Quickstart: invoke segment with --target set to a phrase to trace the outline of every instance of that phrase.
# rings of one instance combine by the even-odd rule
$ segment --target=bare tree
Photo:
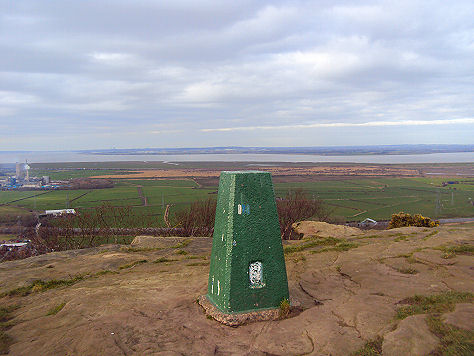
[[[325,207],[322,201],[318,199],[312,199],[307,196],[303,190],[299,189],[288,193],[283,199],[277,201],[277,207],[280,225],[282,239],[289,240],[299,238],[292,229],[292,224],[299,221],[312,218],[316,218],[320,221],[327,221],[329,216],[329,212]]]
[[[174,218],[177,227],[183,229],[184,236],[212,236],[214,225],[216,206],[217,205],[216,200],[210,198],[204,201],[199,201],[191,203],[190,207],[182,210],[175,213]]]

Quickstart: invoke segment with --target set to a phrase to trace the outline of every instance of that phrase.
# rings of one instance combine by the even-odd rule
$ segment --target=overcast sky
[[[237,146],[312,146],[421,143],[474,143],[474,0],[406,1],[226,1],[78,0],[72,1],[0,0],[0,150],[41,150],[117,148]]]

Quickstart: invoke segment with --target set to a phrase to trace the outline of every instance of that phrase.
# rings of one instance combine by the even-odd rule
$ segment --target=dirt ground
[[[293,308],[289,318],[276,321],[259,322],[232,328],[207,318],[195,299],[206,292],[211,242],[210,238],[137,238],[132,246],[109,245],[98,248],[54,253],[0,264],[0,291],[12,294],[0,297],[2,306],[18,306],[12,313],[9,327],[5,332],[11,338],[10,355],[350,355],[367,346],[367,342],[378,340],[378,347],[384,355],[425,355],[438,352],[443,345],[442,337],[429,326],[427,313],[415,313],[403,319],[397,317],[397,311],[414,295],[432,296],[450,292],[474,292],[473,259],[466,246],[473,247],[474,224],[444,225],[436,229],[406,228],[385,231],[339,232],[336,242],[327,237],[312,237],[285,245],[290,297]],[[474,309],[471,298],[462,302],[455,301],[450,310],[441,311],[441,323],[469,332],[473,332]],[[60,281],[50,288],[30,287],[38,279]],[[17,288],[24,286],[29,294],[21,296]]]

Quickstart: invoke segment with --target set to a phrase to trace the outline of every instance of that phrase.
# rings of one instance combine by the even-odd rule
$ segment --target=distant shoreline
[[[159,148],[125,149],[87,150],[76,151],[81,154],[92,155],[120,156],[127,155],[164,155],[227,154],[231,155],[244,154],[277,154],[335,156],[360,156],[383,155],[403,155],[449,153],[474,152],[474,145],[380,145],[376,146],[345,146],[323,147],[217,147],[195,148]]]
[[[265,154],[200,154],[178,155],[101,155],[73,153],[55,153],[0,154],[0,167],[8,165],[14,166],[15,162],[27,162],[31,164],[40,163],[48,163],[89,162],[97,166],[104,162],[166,162],[167,165],[179,163],[214,162],[235,162],[259,164],[263,163],[270,164],[280,163],[295,164],[384,164],[390,165],[397,164],[474,164],[474,152],[462,152],[433,154],[403,155],[364,155],[342,156],[305,155]]]
[[[465,153],[474,152],[474,151],[451,151],[447,152],[422,152],[412,153],[408,152],[404,153],[395,152],[385,153],[360,153],[356,152],[352,153],[300,153],[268,152],[254,152],[250,153],[244,152],[229,152],[225,153],[217,152],[194,152],[166,153],[162,152],[150,153],[142,152],[144,153],[104,153],[94,152],[88,153],[82,152],[78,152],[79,154],[90,155],[119,156],[123,156],[160,155],[164,156],[171,155],[183,154],[190,155],[223,154],[230,155],[253,154],[268,154],[283,155],[288,154],[305,156],[306,155],[316,155],[328,157],[335,156],[364,156],[381,155],[392,156],[407,155],[407,156],[415,154],[419,155],[426,154],[426,155],[438,153]]]

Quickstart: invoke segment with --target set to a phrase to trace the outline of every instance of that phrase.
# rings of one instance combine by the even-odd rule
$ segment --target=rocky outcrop
[[[474,330],[474,305],[471,303],[461,303],[457,304],[454,311],[446,314],[443,317],[443,321],[456,327],[466,330]]]
[[[390,332],[385,335],[382,349],[384,356],[398,356],[402,355],[407,356],[423,356],[428,355],[435,350],[439,342],[438,338],[430,332],[425,321],[426,315],[414,315],[402,320],[396,330]]]
[[[397,310],[405,306],[407,298],[417,295],[431,296],[455,292],[474,292],[474,282],[472,278],[472,257],[465,247],[474,243],[474,228],[467,225],[439,227],[434,235],[432,230],[372,231],[366,232],[342,231],[337,241],[329,239],[314,239],[293,243],[291,252],[286,257],[291,303],[299,308],[286,319],[251,323],[233,328],[208,318],[195,299],[206,293],[212,238],[195,239],[138,237],[131,246],[110,245],[92,249],[58,252],[0,264],[0,302],[3,306],[14,305],[19,307],[12,311],[11,328],[5,332],[12,338],[10,355],[53,355],[57,354],[104,355],[182,354],[213,355],[348,355],[365,347],[367,342],[383,338],[383,355],[423,355],[441,345],[437,337],[428,328],[425,314],[411,315],[402,320],[397,319]],[[473,307],[469,301],[464,300],[440,318],[444,323],[472,331]],[[329,227],[332,237],[339,227]],[[453,252],[446,255],[444,251],[448,246]],[[306,246],[298,250],[293,248],[299,245]]]
[[[295,232],[300,235],[304,238],[315,236],[324,237],[333,237],[340,238],[360,235],[363,234],[363,231],[357,228],[343,225],[335,225],[324,222],[314,221],[302,221],[302,222],[293,223],[292,227]]]

